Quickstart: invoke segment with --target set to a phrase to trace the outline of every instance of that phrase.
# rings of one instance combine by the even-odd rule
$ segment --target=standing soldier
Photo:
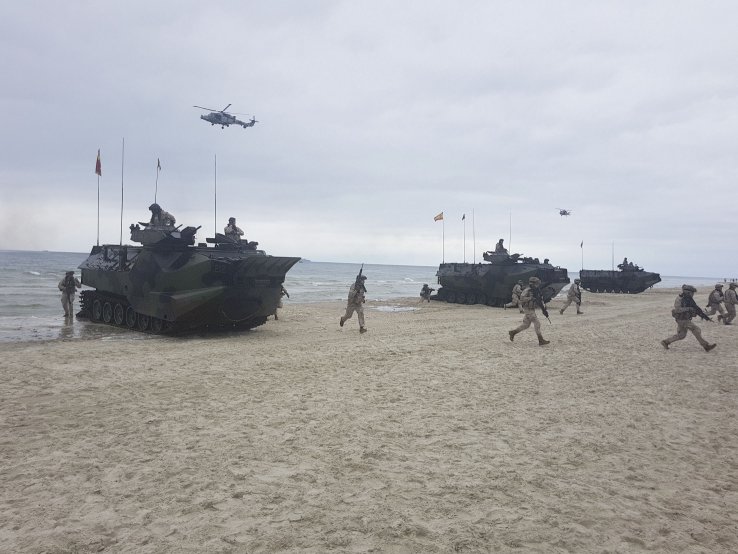
[[[714,348],[717,344],[710,344],[702,337],[700,328],[691,321],[693,317],[698,316],[707,321],[712,321],[697,305],[693,298],[696,288],[690,285],[684,284],[682,287],[682,293],[678,295],[674,303],[674,308],[672,314],[677,323],[677,333],[671,337],[660,341],[664,348],[668,349],[670,344],[674,342],[685,338],[688,330],[691,331],[703,348],[708,352]]]
[[[509,308],[518,307],[520,312],[520,313],[524,313],[522,307],[520,307],[520,298],[523,291],[523,280],[519,280],[514,286],[511,294],[512,298],[511,302],[504,305],[505,309]]]
[[[584,314],[580,309],[581,303],[581,294],[580,279],[574,279],[574,283],[569,289],[566,302],[560,310],[560,314],[563,314],[567,307],[573,302],[576,304],[577,310],[576,314]]]
[[[237,226],[235,217],[230,217],[228,221],[228,225],[224,229],[224,235],[229,238],[236,242],[240,242],[241,238],[244,234],[244,231]]]
[[[278,321],[278,312],[277,314],[278,309],[283,308],[283,302],[282,298],[286,295],[288,299],[289,298],[289,294],[282,284],[281,286],[280,284],[280,296],[277,307],[275,310],[274,315],[274,319]]]
[[[351,287],[348,296],[347,305],[345,315],[340,318],[339,323],[342,328],[346,321],[352,317],[354,310],[357,314],[360,328],[360,333],[365,333],[367,330],[365,326],[363,307],[365,300],[366,289],[364,283],[367,277],[362,274],[363,266],[356,278],[355,282]]]
[[[61,292],[61,303],[64,309],[64,313],[65,317],[72,317],[74,309],[73,306],[76,290],[82,286],[79,280],[74,275],[74,271],[67,271],[65,276],[58,284],[58,288]]]
[[[729,289],[725,292],[724,299],[725,306],[727,313],[722,320],[725,325],[730,325],[733,320],[736,316],[736,304],[738,304],[738,296],[736,293],[736,289],[737,283],[731,282],[729,285]]]
[[[540,308],[544,316],[548,318],[548,313],[539,287],[541,282],[539,278],[535,277],[529,277],[529,286],[522,293],[520,299],[520,303],[523,309],[524,315],[522,324],[514,330],[509,331],[509,337],[512,342],[516,334],[530,327],[531,323],[533,324],[540,346],[549,344],[551,342],[544,339],[541,332],[541,326],[535,311],[537,307]]]
[[[718,321],[722,321],[725,316],[725,310],[722,305],[724,297],[722,289],[723,289],[723,284],[718,283],[708,297],[708,302],[707,309],[708,307],[707,315],[713,315],[717,312],[719,312]]]

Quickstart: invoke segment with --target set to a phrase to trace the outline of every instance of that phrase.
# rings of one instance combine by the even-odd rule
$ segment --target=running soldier
[[[521,293],[520,302],[524,315],[522,324],[514,330],[509,331],[509,335],[510,341],[514,341],[515,335],[528,328],[533,324],[540,346],[549,344],[551,342],[544,339],[541,332],[541,326],[536,314],[536,308],[540,308],[544,316],[548,318],[548,313],[540,289],[540,279],[536,277],[529,277],[529,286]]]
[[[708,343],[702,336],[700,328],[691,321],[693,317],[698,316],[707,321],[712,321],[697,305],[693,298],[696,288],[690,285],[684,284],[682,287],[682,293],[678,295],[674,303],[674,308],[672,314],[677,323],[677,333],[670,337],[661,341],[662,346],[667,350],[670,344],[676,341],[684,339],[687,335],[687,331],[691,331],[694,336],[706,351],[712,350],[717,345]]]
[[[357,314],[360,327],[359,329],[360,333],[365,333],[367,330],[365,326],[363,307],[365,300],[366,289],[364,283],[367,277],[362,275],[363,267],[356,278],[355,282],[351,287],[348,296],[347,305],[345,315],[340,318],[339,324],[342,328],[346,321],[351,318],[355,311]]]
[[[58,288],[61,292],[61,303],[63,307],[65,317],[72,317],[74,309],[73,306],[76,290],[82,286],[79,280],[74,275],[74,271],[67,271],[65,276],[58,284]]]
[[[707,312],[706,313],[708,316],[713,315],[717,312],[719,312],[718,321],[722,321],[725,316],[725,310],[722,305],[724,299],[723,288],[723,284],[718,283],[710,294],[708,298]]]
[[[522,308],[520,305],[520,298],[523,291],[523,280],[519,280],[514,286],[511,293],[512,298],[510,302],[504,305],[504,309],[518,307],[520,312],[520,313],[524,313]]]
[[[572,301],[576,304],[577,310],[576,314],[584,314],[580,309],[581,303],[581,294],[580,279],[574,279],[574,283],[569,289],[566,302],[560,310],[560,314],[563,314],[567,307],[571,305]]]
[[[731,282],[728,289],[725,293],[724,297],[724,301],[727,314],[723,318],[722,320],[725,325],[730,325],[736,316],[736,304],[738,304],[738,296],[736,292],[737,283]]]

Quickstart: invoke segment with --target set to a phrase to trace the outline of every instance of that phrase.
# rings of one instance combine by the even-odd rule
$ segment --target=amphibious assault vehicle
[[[591,292],[638,293],[642,292],[661,281],[659,273],[648,272],[637,266],[630,267],[626,267],[616,271],[610,270],[580,270],[581,287]]]
[[[199,227],[187,227],[181,230],[170,226],[142,225],[130,225],[131,239],[142,246],[120,245],[93,246],[89,256],[80,266],[82,284],[95,288],[81,292],[81,309],[77,317],[135,330],[153,333],[175,333],[204,328],[232,327],[248,329],[265,323],[268,316],[274,314],[279,303],[281,286],[289,269],[299,261],[300,257],[273,257],[257,249],[258,243],[241,241],[216,233],[215,237],[195,245],[195,235]]]
[[[541,279],[541,289],[546,302],[558,294],[564,286],[570,282],[566,268],[555,267],[548,263],[541,263],[535,258],[522,257],[518,254],[509,255],[501,253],[485,252],[482,257],[487,263],[440,263],[437,273],[438,282],[441,286],[433,299],[452,303],[469,304],[483,304],[500,307],[511,301],[511,290],[520,279],[527,286],[529,277],[535,276]]]

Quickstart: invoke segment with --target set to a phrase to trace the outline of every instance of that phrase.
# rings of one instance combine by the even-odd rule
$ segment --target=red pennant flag
[[[100,150],[98,149],[97,157],[96,162],[95,173],[99,176],[103,175],[102,174],[101,167]]]

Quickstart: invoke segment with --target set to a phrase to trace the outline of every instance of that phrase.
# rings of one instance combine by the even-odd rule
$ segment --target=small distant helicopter
[[[199,106],[193,106],[193,107],[211,112],[205,115],[201,115],[200,118],[211,123],[211,125],[221,125],[221,129],[233,124],[240,125],[244,128],[252,127],[258,122],[253,116],[249,121],[245,122],[238,119],[233,115],[225,111],[232,104],[229,104],[221,110],[216,110]]]
[[[558,209],[560,217],[561,216],[568,216],[572,215],[572,211],[571,210],[563,209]]]

